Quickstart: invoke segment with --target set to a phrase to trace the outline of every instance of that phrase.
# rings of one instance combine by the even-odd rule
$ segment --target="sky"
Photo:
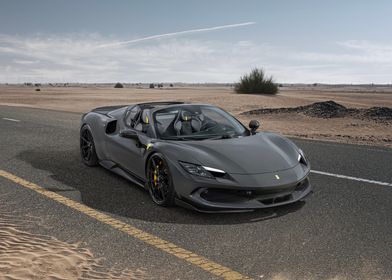
[[[92,83],[115,82],[207,82],[230,83],[238,81],[241,76],[256,67],[262,68],[279,83],[392,83],[392,1],[386,0],[330,0],[326,1],[316,0],[197,0],[155,0],[112,0],[0,0],[0,83],[47,82],[83,82]]]

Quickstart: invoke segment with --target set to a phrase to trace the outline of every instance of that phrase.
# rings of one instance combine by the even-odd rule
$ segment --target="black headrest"
[[[142,111],[141,120],[141,122],[145,124],[149,124],[150,122],[149,118],[148,117],[148,109],[147,111],[146,109]]]
[[[181,121],[191,121],[192,119],[192,115],[187,111],[181,111],[181,115],[180,117]]]

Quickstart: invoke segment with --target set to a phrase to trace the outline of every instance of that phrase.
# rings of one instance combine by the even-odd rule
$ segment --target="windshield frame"
[[[157,139],[168,141],[196,141],[212,139],[226,139],[235,137],[250,136],[251,134],[250,130],[241,122],[231,114],[225,110],[219,107],[207,104],[183,104],[179,105],[175,105],[162,108],[158,108],[152,111],[151,114],[153,122],[153,125]],[[232,136],[228,134],[223,134],[212,133],[209,135],[180,135],[178,136],[174,135],[169,137],[165,137],[161,135],[157,126],[158,122],[155,115],[161,111],[170,110],[179,110],[186,109],[186,107],[192,107],[197,106],[206,108],[210,108],[214,109],[220,113],[224,118],[228,118],[230,122],[231,121],[236,124],[244,130],[241,134],[236,134]]]

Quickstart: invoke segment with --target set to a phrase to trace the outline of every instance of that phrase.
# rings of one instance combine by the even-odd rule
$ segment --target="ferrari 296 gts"
[[[113,106],[97,108],[83,115],[80,130],[80,150],[82,161],[89,166],[100,165],[124,177],[147,190],[155,203],[161,206],[170,206],[176,204],[204,212],[228,212],[247,211],[292,203],[305,198],[312,190],[309,179],[310,165],[303,151],[290,140],[278,134],[267,132],[256,132],[260,124],[255,120],[251,121],[248,128],[230,114],[215,106],[204,104],[194,104],[178,102],[151,102],[131,105]]]

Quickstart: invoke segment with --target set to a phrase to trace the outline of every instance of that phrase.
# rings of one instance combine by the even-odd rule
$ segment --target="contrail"
[[[255,24],[257,22],[243,22],[245,23],[241,23],[226,25],[211,27],[198,29],[194,29],[176,32],[149,36],[136,39],[132,40],[116,42],[115,43],[105,44],[97,46],[99,48],[118,46],[123,45],[135,43],[150,40],[157,39],[167,37],[171,37],[179,35],[195,33],[211,31],[226,29],[239,27],[251,25]]]

